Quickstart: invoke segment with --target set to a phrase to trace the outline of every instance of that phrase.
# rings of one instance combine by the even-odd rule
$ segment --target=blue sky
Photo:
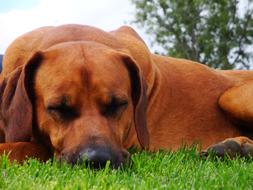
[[[23,9],[23,10],[32,8],[33,7],[39,3],[39,0],[3,0],[1,1],[0,12],[4,13],[2,12],[7,12],[13,9]]]
[[[14,39],[23,34],[36,28],[44,26],[54,26],[71,23],[91,25],[108,31],[116,29],[132,20],[133,20],[134,7],[129,0],[0,0],[0,54],[3,54],[8,46]],[[143,30],[132,25],[136,31],[140,34],[150,48],[149,37],[144,34]],[[241,10],[244,10],[248,0],[240,0]]]
[[[92,25],[108,31],[116,29],[134,19],[133,18],[134,7],[129,0],[1,0],[0,5],[0,54],[3,54],[7,47],[14,39],[23,34],[36,28],[43,26],[53,26],[70,23],[83,24]],[[144,36],[143,32],[135,27],[136,30]]]

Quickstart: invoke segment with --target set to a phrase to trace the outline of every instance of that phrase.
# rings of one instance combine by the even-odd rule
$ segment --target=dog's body
[[[252,141],[246,137],[252,137],[253,109],[251,99],[253,71],[226,71],[214,70],[201,64],[186,60],[159,56],[150,53],[145,44],[135,31],[126,26],[111,32],[106,32],[92,27],[76,25],[67,25],[58,27],[44,27],[26,34],[17,39],[8,49],[4,57],[3,70],[1,76],[2,83],[8,83],[10,77],[19,67],[21,71],[20,77],[25,67],[28,71],[33,70],[35,77],[30,79],[34,81],[26,87],[32,89],[32,95],[28,95],[28,99],[31,99],[33,119],[33,132],[26,123],[26,127],[31,131],[27,134],[17,134],[19,129],[18,123],[15,123],[15,127],[8,127],[9,117],[2,109],[6,109],[4,96],[6,87],[2,87],[2,95],[0,135],[0,142],[5,142],[0,149],[12,150],[11,145],[18,141],[29,141],[38,143],[50,148],[57,156],[73,163],[77,161],[76,154],[83,151],[89,155],[90,148],[104,143],[108,144],[111,155],[122,154],[113,160],[121,163],[127,149],[134,146],[141,147],[152,151],[161,149],[174,150],[185,144],[201,143],[203,149],[226,139],[235,137],[232,141],[237,143],[240,148],[239,152],[248,153],[244,148],[251,149]],[[55,96],[65,91],[73,104],[70,111],[74,110],[68,121],[58,121],[60,116],[55,114],[55,108],[47,107],[47,113],[44,112],[47,103]],[[120,103],[113,103],[108,112],[98,113],[102,106],[97,106],[97,100],[104,96],[105,91],[101,88],[110,87],[110,94],[115,94]],[[116,116],[107,116],[112,112],[116,112]],[[107,160],[112,160],[111,156],[103,156]],[[57,125],[68,125],[68,129],[64,128]],[[118,65],[119,60],[123,60],[124,64]],[[82,125],[87,127],[83,133]],[[120,109],[115,111],[114,104]]]

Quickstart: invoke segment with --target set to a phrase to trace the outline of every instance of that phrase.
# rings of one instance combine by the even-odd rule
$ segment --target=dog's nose
[[[115,164],[115,157],[112,152],[111,149],[103,147],[100,147],[96,148],[87,148],[83,150],[80,156],[81,156],[81,160],[87,164],[89,166],[96,169],[105,167],[105,166],[108,160],[109,162],[110,160],[110,164],[113,165]]]

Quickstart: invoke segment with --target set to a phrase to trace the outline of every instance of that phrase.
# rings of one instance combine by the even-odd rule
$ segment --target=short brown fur
[[[3,70],[1,76],[1,106],[1,116],[0,135],[1,141],[0,150],[12,151],[11,158],[22,162],[24,156],[17,153],[16,142],[22,142],[31,143],[31,150],[34,151],[34,142],[60,157],[72,162],[74,157],[88,146],[99,146],[106,145],[116,157],[117,162],[122,163],[127,153],[127,149],[134,146],[152,151],[161,149],[176,150],[183,145],[190,145],[194,143],[200,143],[204,149],[225,139],[241,136],[243,127],[247,127],[249,132],[245,136],[251,136],[251,124],[253,120],[253,112],[251,104],[253,71],[227,71],[215,70],[198,63],[187,60],[160,56],[150,53],[146,45],[134,30],[129,27],[124,26],[114,31],[106,32],[93,27],[77,25],[65,25],[57,27],[44,27],[23,35],[14,41],[7,50],[4,57]],[[32,116],[32,124],[26,124],[22,121],[13,127],[8,126],[6,120],[13,120],[4,112],[13,105],[15,114],[19,115],[27,106],[17,109],[13,102],[8,103],[3,94],[7,93],[6,88],[8,84],[13,88],[26,89],[25,95],[30,100],[28,108],[32,113],[25,112],[24,119]],[[48,157],[48,152],[39,151],[32,154],[44,161]],[[21,87],[17,81],[13,84],[7,83],[16,75],[20,84],[27,84]],[[63,109],[64,105],[67,112],[59,114],[58,109]],[[32,82],[27,83],[25,77],[29,78]],[[14,143],[12,147],[4,142]],[[12,140],[8,140],[8,135],[12,136]],[[20,99],[19,106],[24,101]],[[30,39],[37,39],[28,43]],[[13,128],[15,131],[7,132]],[[110,101],[114,106],[110,107]],[[118,106],[117,111],[113,110]],[[28,158],[31,153],[27,153]]]

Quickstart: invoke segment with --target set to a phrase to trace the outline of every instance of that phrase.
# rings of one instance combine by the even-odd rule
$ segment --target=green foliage
[[[134,23],[144,28],[147,33],[153,37],[153,44],[160,46],[167,55],[189,59],[203,63],[215,68],[225,69],[240,68],[250,69],[250,63],[253,63],[253,0],[246,0],[241,3],[248,8],[243,10],[239,9],[239,0],[150,0],[131,0],[135,7],[135,18]]]
[[[66,164],[61,164],[54,160],[46,163],[40,163],[35,160],[29,160],[22,165],[15,164],[10,164],[6,157],[0,158],[0,189],[11,190],[13,189],[18,190],[34,189],[38,190],[63,189],[102,189],[100,190],[111,189],[173,189],[177,190],[182,189],[203,189],[207,190],[222,189],[252,189],[253,179],[253,160],[238,159],[232,160],[227,159],[223,160],[217,160],[212,158],[205,160],[200,158],[196,153],[196,149],[183,149],[174,153],[162,151],[155,153],[150,153],[146,152],[136,153],[132,154],[132,163],[118,170],[112,169],[108,166],[104,169],[95,171],[87,168],[82,165],[72,167]]]

